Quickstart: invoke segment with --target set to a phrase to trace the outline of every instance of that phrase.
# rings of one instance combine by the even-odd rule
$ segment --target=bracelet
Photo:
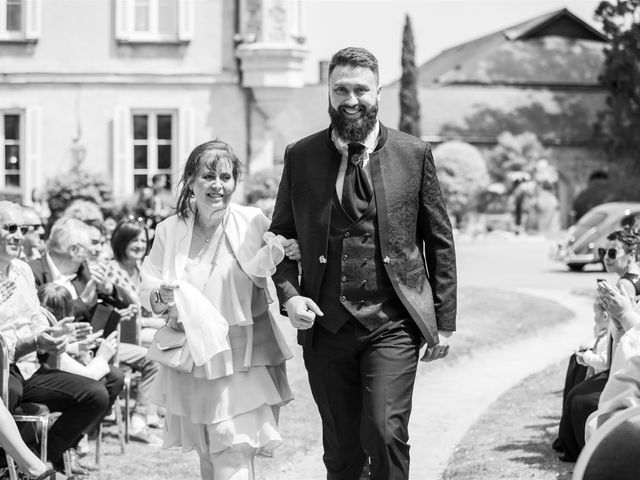
[[[166,306],[166,302],[163,301],[160,294],[158,289],[157,289],[153,291],[154,299],[155,303],[160,304],[165,304]]]

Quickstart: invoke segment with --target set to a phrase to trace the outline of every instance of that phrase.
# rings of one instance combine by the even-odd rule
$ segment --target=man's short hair
[[[330,76],[334,69],[338,66],[349,66],[354,68],[361,67],[371,70],[377,77],[379,76],[378,65],[378,60],[372,53],[365,49],[360,47],[346,47],[334,54],[330,62],[328,72]]]
[[[55,222],[51,230],[48,242],[48,247],[49,251],[60,253],[66,253],[71,246],[80,243],[87,244],[90,239],[91,227],[80,220],[68,217],[63,217]]]

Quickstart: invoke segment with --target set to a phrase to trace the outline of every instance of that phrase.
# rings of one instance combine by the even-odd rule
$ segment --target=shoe
[[[558,456],[559,461],[566,462],[574,463],[577,461],[571,457],[566,453],[563,453]]]
[[[145,426],[141,429],[135,432],[130,433],[129,438],[132,440],[158,447],[162,446],[162,439],[153,433],[150,432],[148,427]]]
[[[88,478],[91,474],[91,469],[81,464],[79,455],[75,449],[69,449],[70,457],[70,465],[69,465],[72,476],[68,477],[69,479],[73,476],[78,476],[78,478]],[[64,456],[57,461],[52,463],[53,468],[57,471],[64,474],[66,473],[64,462]]]
[[[146,418],[146,424],[148,428],[162,429],[163,427],[163,419],[156,414],[152,414],[154,415],[148,415]]]
[[[552,445],[552,449],[556,451],[562,453],[563,451],[563,447],[562,449],[561,443],[559,438],[557,438],[553,441]]]

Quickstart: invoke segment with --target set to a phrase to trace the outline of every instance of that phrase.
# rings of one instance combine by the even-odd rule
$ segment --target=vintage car
[[[569,228],[565,238],[552,253],[553,258],[564,263],[573,271],[578,271],[583,269],[585,265],[593,263],[602,263],[597,253],[597,249],[603,246],[606,241],[606,237],[612,232],[620,229],[627,225],[640,227],[640,202],[613,202],[599,205],[590,210],[574,225]]]

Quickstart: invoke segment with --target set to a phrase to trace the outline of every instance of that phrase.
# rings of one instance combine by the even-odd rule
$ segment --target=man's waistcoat
[[[356,222],[349,217],[334,192],[325,273],[320,291],[319,306],[325,315],[317,322],[322,326],[335,333],[352,316],[371,332],[388,321],[401,315],[408,315],[404,307],[396,294],[385,270],[383,262],[388,261],[382,258],[377,234],[375,198]]]

